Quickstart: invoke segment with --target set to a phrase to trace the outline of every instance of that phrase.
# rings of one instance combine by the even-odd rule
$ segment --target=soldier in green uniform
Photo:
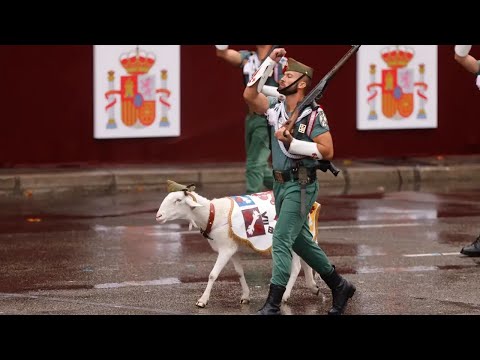
[[[265,315],[275,315],[280,314],[281,301],[290,273],[292,257],[292,249],[318,273],[332,291],[333,305],[327,314],[332,315],[342,315],[348,302],[356,290],[354,286],[337,273],[324,252],[312,239],[313,236],[309,229],[307,215],[317,198],[319,187],[316,176],[317,159],[332,160],[334,151],[332,139],[325,114],[320,108],[314,109],[308,107],[299,116],[294,129],[295,138],[283,126],[299,102],[305,97],[313,75],[313,69],[291,58],[288,59],[288,64],[277,91],[286,97],[283,101],[273,97],[267,97],[259,92],[265,81],[265,75],[286,53],[284,48],[274,50],[255,76],[248,84],[244,92],[244,98],[252,111],[259,114],[266,114],[272,131],[272,163],[274,171],[274,193],[278,219],[273,235],[272,253],[273,267],[269,293],[265,304],[258,314]]]
[[[476,75],[476,85],[480,90],[480,61],[479,61],[471,55],[469,55],[472,45],[455,45],[455,60],[459,63],[468,71]],[[460,252],[466,256],[475,257],[480,257],[480,234],[473,243],[469,245],[462,248]]]
[[[271,190],[273,187],[273,180],[272,171],[268,162],[270,156],[269,139],[268,135],[267,122],[264,115],[260,115],[249,111],[245,120],[245,137],[246,159],[246,190],[247,194],[258,193],[266,189]],[[231,64],[242,68],[245,86],[258,69],[273,45],[256,45],[257,51],[251,51],[244,50],[238,51],[229,49],[227,45],[216,45],[217,49],[217,56]],[[278,81],[282,75],[282,62],[273,69],[273,73],[268,78],[262,93],[269,95],[276,96],[281,95],[276,92],[278,85]]]

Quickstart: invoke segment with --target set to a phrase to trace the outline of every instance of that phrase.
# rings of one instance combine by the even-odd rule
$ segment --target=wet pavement
[[[271,270],[271,259],[243,247],[239,253],[250,290],[250,305],[240,305],[241,288],[233,266],[228,264],[214,284],[209,303],[203,310],[194,306],[206,287],[209,274],[216,260],[216,254],[197,231],[189,231],[187,222],[180,221],[162,225],[155,222],[155,214],[166,193],[162,191],[139,191],[111,195],[69,196],[30,198],[5,198],[0,200],[0,314],[135,314],[221,314],[240,315],[253,313],[262,306],[267,294]],[[352,315],[377,314],[480,314],[480,258],[470,258],[459,254],[459,249],[473,241],[480,232],[480,188],[474,185],[458,187],[450,184],[420,190],[392,191],[377,188],[351,193],[324,191],[318,199],[322,206],[319,224],[320,244],[340,273],[357,285],[357,291],[345,312]],[[302,272],[294,287],[288,304],[282,307],[283,314],[304,315],[325,315],[331,304],[331,293],[321,279],[316,279],[320,289],[319,296],[312,295],[306,287]],[[242,186],[199,188],[197,192],[209,198],[241,194]]]

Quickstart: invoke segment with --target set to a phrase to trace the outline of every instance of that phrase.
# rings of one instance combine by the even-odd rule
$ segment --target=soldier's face
[[[278,91],[282,94],[284,95],[288,95],[295,94],[298,90],[298,86],[303,83],[305,82],[299,81],[295,84],[296,85],[290,86],[293,84],[303,75],[299,73],[291,71],[286,71],[284,75],[281,79],[279,83]],[[287,89],[287,92],[282,90]],[[288,87],[291,86],[291,88]]]

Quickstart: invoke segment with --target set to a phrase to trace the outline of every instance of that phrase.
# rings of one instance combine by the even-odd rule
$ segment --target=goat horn
[[[168,192],[185,191],[183,190],[189,191],[193,191],[195,190],[195,186],[194,184],[186,185],[179,184],[173,181],[169,180],[167,180],[167,190]]]

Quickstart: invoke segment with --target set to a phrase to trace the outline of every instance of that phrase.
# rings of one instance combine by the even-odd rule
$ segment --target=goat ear
[[[192,184],[187,185],[186,188],[189,192],[195,191],[196,187],[195,184],[192,183]]]
[[[189,196],[187,196],[185,202],[188,205],[192,208],[199,207],[201,207],[204,206],[195,201]]]

